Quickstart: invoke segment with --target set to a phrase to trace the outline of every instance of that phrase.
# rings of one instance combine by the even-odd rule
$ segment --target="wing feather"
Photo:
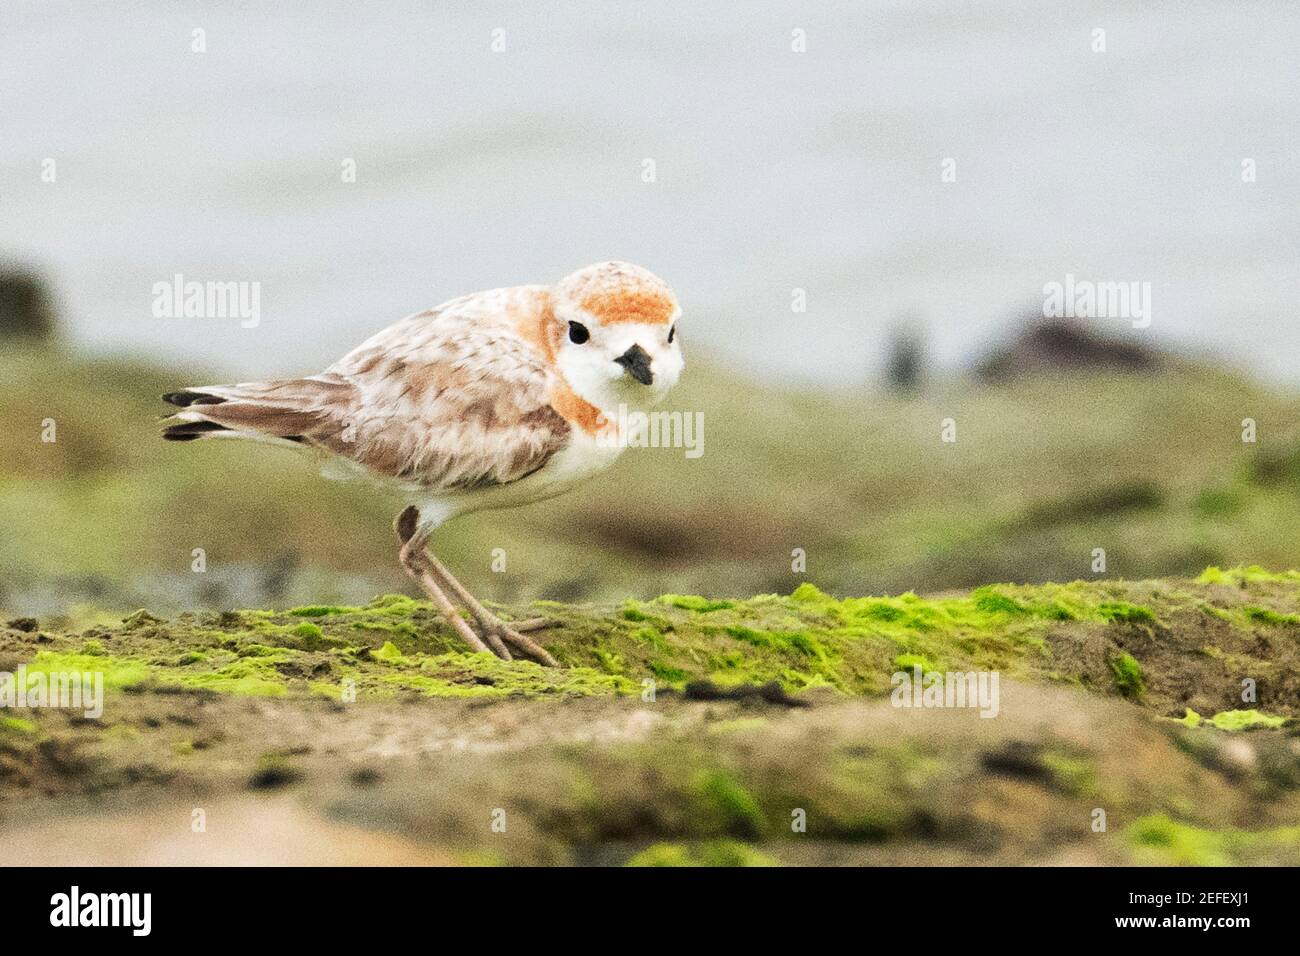
[[[335,436],[326,446],[380,474],[434,489],[468,489],[508,483],[534,472],[567,443],[571,426],[549,405],[550,373],[544,358],[505,323],[475,321],[476,316],[451,309],[409,318],[380,334],[332,366],[328,373],[345,378],[358,389],[352,434]]]
[[[551,373],[543,355],[519,334],[511,310],[520,306],[508,296],[532,292],[527,288],[468,297],[402,320],[374,336],[317,377],[276,382],[194,388],[167,397],[185,409],[171,419],[177,440],[193,434],[196,423],[210,422],[237,433],[266,435],[320,448],[356,463],[373,474],[431,490],[466,490],[510,483],[535,472],[570,439],[570,424],[550,405]]]

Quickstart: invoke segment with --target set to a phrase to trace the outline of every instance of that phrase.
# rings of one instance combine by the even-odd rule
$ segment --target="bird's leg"
[[[397,517],[394,526],[402,546],[399,554],[402,565],[407,572],[431,598],[441,615],[475,652],[491,652],[505,660],[513,659],[499,636],[485,634],[482,640],[460,615],[440,585],[425,551],[428,532],[418,530],[418,510],[409,506]]]
[[[479,624],[485,636],[492,635],[498,637],[523,654],[545,665],[559,667],[559,663],[539,644],[521,633],[520,624],[532,626],[524,629],[535,629],[546,624],[544,619],[516,623],[503,621],[482,605],[451,573],[433,554],[425,553],[431,568],[445,586],[455,594]]]

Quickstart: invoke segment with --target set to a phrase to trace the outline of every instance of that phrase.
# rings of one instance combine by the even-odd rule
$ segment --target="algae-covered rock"
[[[112,689],[141,683],[254,695],[353,695],[362,701],[399,695],[500,697],[638,695],[685,689],[693,682],[722,688],[778,685],[791,695],[829,687],[842,694],[880,696],[890,692],[894,674],[997,672],[1010,679],[1063,682],[1124,698],[1162,715],[1236,712],[1243,679],[1258,683],[1269,718],[1297,717],[1300,664],[1300,639],[1285,639],[1288,630],[1300,635],[1300,575],[1251,569],[1210,569],[1198,579],[1151,582],[1080,581],[1064,584],[984,586],[962,595],[833,598],[806,582],[788,595],[763,595],[743,600],[676,595],[612,606],[573,606],[552,602],[512,611],[516,618],[544,613],[551,624],[538,637],[565,666],[559,669],[471,654],[426,603],[400,594],[381,597],[364,606],[312,605],[279,612],[256,609],[165,619],[140,610],[115,627],[100,624],[88,640],[69,630],[31,652],[34,667],[92,665],[108,674]]]
[[[126,806],[160,800],[156,826],[187,820],[195,792],[251,799],[283,791],[338,824],[396,835],[441,858],[477,862],[728,866],[801,863],[1052,862],[1192,864],[1300,862],[1300,752],[1292,735],[1300,676],[1300,575],[1249,569],[1209,570],[1200,579],[985,586],[963,594],[837,597],[805,582],[790,594],[721,599],[682,595],[604,605],[545,604],[498,609],[507,619],[545,615],[550,626],[536,633],[562,668],[469,652],[425,602],[395,594],[362,604],[128,618],[120,623],[49,621],[46,642],[7,629],[6,666],[44,675],[89,672],[103,677],[104,714],[95,720],[59,709],[32,709],[0,719],[0,795],[13,801],[119,796]],[[996,706],[976,708],[895,695],[896,677],[944,686],[998,673]],[[164,844],[202,853],[202,843],[161,838]]]

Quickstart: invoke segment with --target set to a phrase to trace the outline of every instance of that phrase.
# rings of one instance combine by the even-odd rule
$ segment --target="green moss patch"
[[[776,681],[790,692],[827,686],[849,695],[887,695],[895,671],[949,672],[998,671],[1004,678],[1072,683],[1125,697],[1164,714],[1186,705],[1203,714],[1222,710],[1208,688],[1235,685],[1243,674],[1285,674],[1300,671],[1300,642],[1275,639],[1300,611],[1300,576],[1252,569],[1210,570],[1197,581],[1078,581],[1062,584],[984,586],[967,593],[926,598],[913,594],[836,598],[805,582],[789,594],[722,600],[675,594],[608,607],[547,602],[501,612],[506,618],[545,614],[552,626],[536,635],[565,667],[557,669],[470,653],[427,603],[402,595],[382,596],[363,606],[309,605],[278,612],[258,609],[186,615],[164,621],[142,610],[120,625],[57,635],[30,659],[37,668],[102,671],[110,691],[143,685],[254,696],[325,695],[346,699],[403,695],[489,697],[635,694],[684,689],[690,681],[709,681],[723,688]],[[1295,717],[1293,698],[1266,701],[1271,713]]]
[[[1273,853],[1292,854],[1300,845],[1300,826],[1286,827],[1260,831],[1231,830],[1213,830],[1175,821],[1163,814],[1156,814],[1139,819],[1125,831],[1125,836],[1136,852],[1136,861],[1168,865],[1221,866],[1257,864],[1267,862]]]
[[[715,840],[691,844],[673,843],[656,843],[628,859],[625,865],[632,867],[765,867],[778,865],[774,859],[746,844],[729,840]]]
[[[1184,716],[1176,721],[1190,727],[1208,725],[1220,730],[1231,731],[1251,730],[1257,728],[1278,728],[1288,723],[1291,718],[1265,714],[1255,709],[1222,711],[1207,719],[1188,707]]]
[[[1290,570],[1279,572],[1271,572],[1257,565],[1225,569],[1212,566],[1206,569],[1195,581],[1200,584],[1222,584],[1243,587],[1253,584],[1291,584],[1300,583],[1300,570]]]
[[[4,715],[0,715],[0,731],[6,731],[24,734],[35,734],[39,731],[37,725],[32,721],[21,718]]]
[[[1143,674],[1141,666],[1131,654],[1121,653],[1111,659],[1110,664],[1115,686],[1121,695],[1132,698],[1140,697],[1144,689]]]
[[[666,594],[658,598],[659,602],[678,608],[699,613],[705,613],[734,607],[734,602],[725,600],[712,600],[698,596]]]

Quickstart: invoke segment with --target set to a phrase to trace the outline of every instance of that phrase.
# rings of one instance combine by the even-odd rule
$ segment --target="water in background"
[[[1065,277],[1152,282],[1154,323],[1142,336],[1219,354],[1297,383],[1300,117],[1299,8],[1293,2],[935,2],[683,4],[375,4],[23,3],[7,0],[0,16],[0,258],[41,268],[54,281],[75,340],[98,347],[135,349],[229,370],[239,378],[313,370],[397,317],[475,288],[552,280],[585,262],[614,257],[642,262],[672,281],[687,309],[686,340],[766,377],[848,383],[876,374],[886,330],[903,314],[921,319],[940,362],[963,362],[1011,317],[1041,306],[1043,284]],[[261,282],[262,324],[152,317],[151,286],[178,273],[192,279]],[[941,162],[956,159],[957,182],[941,183]],[[793,289],[806,289],[807,313],[791,312]],[[1242,159],[1254,159],[1259,180],[1242,183]],[[57,182],[40,181],[44,159],[56,159]],[[807,53],[792,52],[792,30],[806,30]],[[340,181],[343,160],[356,160],[357,182]],[[205,30],[206,53],[191,53],[193,29]],[[1106,53],[1092,52],[1093,29],[1106,30]],[[642,182],[644,159],[654,159],[657,182]]]

